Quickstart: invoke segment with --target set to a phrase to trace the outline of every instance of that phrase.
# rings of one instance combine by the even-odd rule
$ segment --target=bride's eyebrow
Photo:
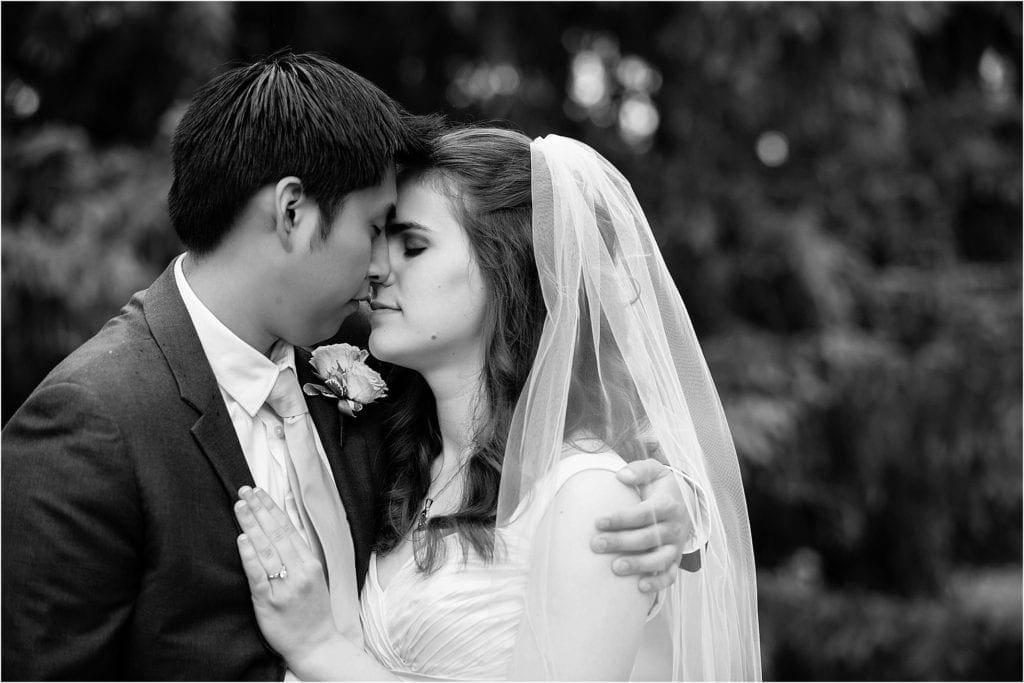
[[[389,221],[386,226],[386,231],[389,236],[398,235],[409,230],[419,230],[427,232],[432,231],[429,227],[413,221],[405,221],[401,222],[393,221]]]

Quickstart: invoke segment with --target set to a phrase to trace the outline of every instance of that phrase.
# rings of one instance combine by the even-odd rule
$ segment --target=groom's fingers
[[[668,471],[664,465],[655,459],[647,458],[649,459],[634,461],[621,468],[616,474],[617,478],[622,482],[628,485],[641,486],[647,485],[664,476]]]
[[[654,575],[641,577],[638,581],[638,586],[641,592],[646,593],[655,593],[672,585],[676,580],[678,575],[676,569],[671,569]]]
[[[664,545],[646,553],[630,554],[617,557],[612,564],[613,571],[620,576],[633,575],[652,575],[661,573],[675,568],[679,561],[679,555],[677,547],[673,545]]]
[[[597,527],[604,531],[616,531],[642,528],[657,522],[662,522],[674,519],[679,516],[679,505],[672,499],[662,496],[655,495],[626,509],[620,510],[596,521]]]
[[[665,522],[650,525],[637,529],[625,530],[614,532],[607,532],[596,535],[591,539],[591,549],[598,553],[645,552],[652,550],[664,545],[674,545],[679,546],[683,537],[678,522]]]

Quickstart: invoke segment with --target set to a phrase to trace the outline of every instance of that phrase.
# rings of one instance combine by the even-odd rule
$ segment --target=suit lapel
[[[210,462],[231,500],[236,497],[238,488],[244,485],[254,486],[252,477],[211,368],[176,284],[173,261],[146,293],[143,304],[144,313],[155,341],[159,345],[178,384],[181,400],[190,406],[199,415],[191,430],[199,446]]]
[[[217,395],[209,404],[206,410],[193,426],[191,431],[200,447],[216,472],[229,497],[233,502],[237,497],[238,489],[243,486],[255,486],[254,481],[223,400],[218,391]]]

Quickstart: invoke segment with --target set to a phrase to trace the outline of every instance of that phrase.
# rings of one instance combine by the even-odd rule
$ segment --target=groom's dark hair
[[[282,51],[249,65],[232,69],[199,88],[175,131],[172,143],[173,181],[168,197],[170,219],[182,243],[194,253],[208,253],[219,245],[251,197],[261,188],[291,174],[301,180],[305,193],[318,203],[322,214],[321,237],[325,238],[346,194],[379,183],[393,162],[415,157],[424,152],[424,139],[434,119],[411,116],[379,88],[352,71],[323,56]]]

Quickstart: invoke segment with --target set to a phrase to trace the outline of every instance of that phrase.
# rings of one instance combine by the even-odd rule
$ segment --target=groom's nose
[[[391,270],[390,265],[387,240],[383,234],[374,239],[372,246],[371,260],[368,271],[368,277],[371,282],[382,282],[388,279]]]

